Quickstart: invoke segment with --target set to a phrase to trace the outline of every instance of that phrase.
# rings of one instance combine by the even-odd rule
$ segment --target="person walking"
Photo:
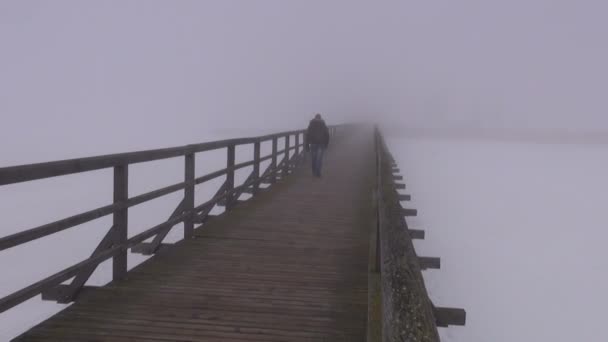
[[[311,152],[312,166],[312,172],[315,177],[321,177],[321,172],[324,152],[329,143],[329,130],[320,114],[317,113],[314,118],[310,122],[305,134],[305,144],[306,150]]]

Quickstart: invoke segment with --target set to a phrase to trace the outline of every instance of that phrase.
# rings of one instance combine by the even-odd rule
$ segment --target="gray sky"
[[[603,1],[514,0],[510,1],[473,0],[395,1],[227,1],[123,1],[43,1],[1,0],[0,5],[0,145],[25,154],[37,151],[41,146],[63,148],[77,142],[84,154],[104,151],[154,147],[207,140],[203,133],[213,131],[237,134],[302,126],[315,111],[323,112],[331,123],[367,117],[444,132],[517,131],[607,131],[605,85],[608,74],[608,46],[605,42],[608,26],[603,17],[608,7]],[[1,165],[18,160],[2,152]]]

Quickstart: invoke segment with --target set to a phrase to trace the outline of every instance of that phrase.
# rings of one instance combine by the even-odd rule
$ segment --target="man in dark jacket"
[[[329,130],[320,114],[316,114],[314,119],[310,121],[310,122],[305,135],[305,142],[306,150],[311,152],[312,168],[313,175],[317,177],[321,177],[321,170],[324,151],[327,147],[329,143]]]

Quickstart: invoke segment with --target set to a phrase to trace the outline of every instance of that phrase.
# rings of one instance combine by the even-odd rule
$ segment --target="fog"
[[[314,112],[321,112],[333,123],[369,118],[390,123],[394,133],[479,136],[509,136],[524,138],[601,135],[606,131],[604,84],[607,75],[608,46],[603,42],[608,26],[602,21],[607,5],[600,1],[382,1],[58,1],[5,1],[0,2],[0,98],[2,165],[98,153],[181,144],[205,140],[203,131],[230,132],[235,135],[303,126]]]
[[[462,177],[484,171],[483,179],[500,183],[499,170],[490,168],[492,153],[510,155],[505,166],[547,158],[546,163],[528,171],[540,178],[554,166],[550,160],[565,158],[605,170],[605,164],[592,164],[599,156],[564,144],[583,143],[595,151],[608,140],[606,89],[608,52],[605,2],[590,0],[575,1],[545,0],[326,1],[243,0],[193,1],[146,0],[50,1],[0,0],[0,167],[53,160],[187,144],[305,127],[314,113],[321,112],[329,124],[358,121],[377,121],[391,138],[407,181],[409,173],[425,214],[420,223],[444,224],[442,213],[466,209],[470,216],[460,217],[463,234],[474,242],[481,226],[479,220],[466,231],[466,221],[476,219],[474,209],[444,202],[437,186],[449,177],[431,172],[437,168],[460,170]],[[3,217],[0,237],[108,203],[111,198],[111,174],[104,171],[0,188],[0,207]],[[68,233],[0,255],[0,268],[15,271],[0,283],[0,297],[87,257],[110,224],[100,219],[80,233]],[[499,341],[501,316],[492,321],[492,310],[513,309],[504,302],[482,303],[466,285],[448,266],[447,277],[430,283],[432,296],[449,300],[440,305],[470,307],[471,325],[445,337],[449,341]],[[143,164],[132,169],[132,195],[177,182],[182,176],[182,160]],[[10,338],[59,309],[54,303],[36,301],[0,316],[0,339]],[[130,219],[130,236],[169,216],[179,198],[175,197],[135,210]],[[464,242],[438,226],[445,237],[425,244],[432,252],[445,250],[465,268],[475,261],[465,253],[457,254]],[[492,141],[562,143],[564,154],[541,150],[521,160],[512,155],[528,150],[497,147]],[[505,323],[525,330],[508,341],[559,341],[551,334],[544,335],[515,319]],[[485,152],[462,161],[451,154],[470,153],[450,146],[455,139],[472,141]],[[224,163],[224,155],[201,157],[199,175]],[[486,204],[502,195],[472,190],[469,203]],[[442,139],[447,145],[417,145],[403,138]],[[550,222],[537,221],[534,241],[540,243]],[[554,177],[556,183],[589,177],[581,168],[580,173]],[[601,207],[580,214],[601,226]],[[563,203],[545,202],[538,215],[553,213]],[[501,218],[485,216],[484,227],[494,232]],[[73,249],[56,250],[62,242],[88,240]],[[477,271],[467,273],[472,281],[484,281],[489,273]],[[602,182],[597,174],[583,189],[594,199],[593,182]],[[490,284],[480,293],[496,295],[505,289]],[[504,258],[487,245],[483,259]],[[548,196],[548,188],[530,188],[531,196]],[[214,183],[196,193],[202,198],[215,192]],[[92,281],[99,284],[106,282],[103,265]],[[423,162],[429,152],[445,159]],[[513,184],[534,185],[511,176]],[[241,161],[251,151],[237,151]],[[16,259],[21,260],[19,271],[11,266]],[[531,259],[537,249],[526,245]],[[590,235],[605,240],[597,229]],[[514,249],[522,247],[509,235]],[[36,208],[35,216],[22,208]],[[455,290],[437,283],[455,284]],[[535,321],[540,315],[521,318]]]

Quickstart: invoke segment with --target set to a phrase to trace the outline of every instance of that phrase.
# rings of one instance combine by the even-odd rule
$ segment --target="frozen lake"
[[[467,327],[454,327],[441,331],[443,342],[504,342],[527,341],[562,342],[578,341],[601,342],[608,340],[606,330],[603,326],[605,308],[608,303],[608,250],[605,245],[608,241],[606,212],[608,208],[608,145],[558,145],[387,139],[413,198],[411,205],[419,210],[419,216],[410,220],[410,228],[426,228],[427,240],[415,242],[419,255],[442,257],[442,270],[425,271],[425,280],[436,305],[467,308]]]

